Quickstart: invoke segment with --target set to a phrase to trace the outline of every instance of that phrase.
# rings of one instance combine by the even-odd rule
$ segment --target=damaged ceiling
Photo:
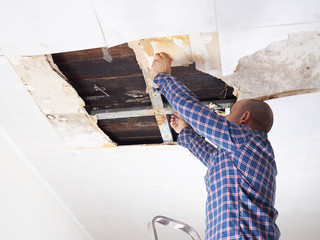
[[[224,114],[225,108],[229,108],[237,99],[233,94],[234,89],[226,84],[220,79],[207,73],[219,73],[219,55],[216,35],[210,33],[190,36],[189,35],[141,40],[115,46],[110,48],[100,48],[38,56],[13,56],[9,57],[10,62],[43,113],[56,130],[67,146],[72,149],[113,147],[119,145],[172,143],[176,141],[177,135],[170,126],[170,117],[174,112],[166,100],[159,94],[154,91],[153,74],[151,68],[154,53],[160,51],[167,51],[173,59],[172,74],[177,77],[205,104],[220,114]]]
[[[84,101],[86,110],[92,115],[97,115],[98,121],[98,125],[113,141],[120,145],[127,144],[147,144],[168,142],[172,142],[176,140],[176,135],[169,125],[168,122],[173,111],[165,99],[158,94],[154,92],[145,78],[147,73],[141,69],[134,52],[126,43],[109,49],[109,53],[111,57],[112,61],[106,61],[104,57],[102,49],[96,49],[65,53],[53,54],[53,59],[55,63]],[[190,65],[173,67],[172,74],[177,77],[192,90],[199,99],[204,102],[215,104],[216,107],[223,111],[226,106],[230,106],[236,100],[232,93],[233,89],[227,85],[221,80],[195,69],[195,64],[190,63]],[[175,45],[178,50],[182,50]]]
[[[57,131],[68,147],[72,149],[113,147],[118,145],[175,143],[177,135],[170,126],[170,116],[174,112],[165,99],[154,91],[155,86],[152,80],[154,76],[151,66],[154,54],[163,51],[167,52],[173,59],[172,68],[172,74],[182,82],[205,104],[213,110],[221,114],[238,99],[244,98],[269,99],[316,91],[320,90],[320,35],[315,32],[302,32],[289,35],[287,40],[278,41],[251,55],[240,59],[237,68],[232,75],[223,76],[221,72],[219,43],[216,33],[206,33],[147,39],[134,41],[109,48],[99,48],[31,57],[17,56],[8,58],[42,111]]]

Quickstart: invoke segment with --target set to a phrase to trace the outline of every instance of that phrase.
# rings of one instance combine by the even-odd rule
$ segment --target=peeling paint
[[[238,98],[250,98],[267,99],[304,93],[320,90],[320,36],[315,32],[300,32],[290,34],[287,40],[279,41],[271,43],[265,48],[251,55],[240,59],[235,73],[229,76],[223,77],[223,80],[235,88]]]
[[[235,88],[234,94],[239,98],[250,98],[267,99],[295,94],[306,93],[312,91],[317,91],[320,87],[320,45],[318,32],[303,32],[290,34],[287,40],[272,43],[268,46],[252,55],[244,57],[240,60],[235,73],[229,76],[222,76],[218,34],[215,32],[210,33],[194,34],[161,38],[146,39],[132,42],[128,45],[135,50],[136,56],[141,68],[150,74],[146,91],[151,94],[150,87],[154,87],[152,80],[153,77],[151,67],[154,54],[158,52],[166,52],[173,60],[173,66],[183,66],[195,62],[197,70],[204,72],[216,77],[220,78],[229,85]]]
[[[217,32],[213,32],[211,33],[193,34],[189,35],[190,41],[190,46],[193,54],[193,58],[196,65],[196,69],[200,71],[204,72],[216,77],[221,78],[221,71],[220,54],[218,36]]]
[[[177,66],[188,65],[192,63],[192,57],[190,47],[189,35],[182,35],[178,36],[163,38],[156,38],[140,40],[139,39],[138,44],[142,49],[146,59],[149,67],[152,65],[153,59],[154,54],[160,52],[166,52],[173,60],[172,65]]]
[[[59,70],[53,62],[51,56],[33,56],[29,57],[10,57],[9,59],[13,67],[24,83],[26,88],[33,98],[36,103],[60,136],[64,141],[66,146],[72,149],[99,148],[117,146],[109,138],[109,137],[102,132],[97,125],[97,119],[89,115],[84,108],[84,103],[72,86],[67,82],[65,77]]]
[[[166,124],[167,119],[165,115],[160,115],[156,117],[157,124],[160,126],[164,124]]]
[[[221,68],[218,35],[215,31],[210,33],[207,33],[184,35],[168,37],[145,39],[137,41],[129,42],[129,46],[135,51],[137,59],[141,68],[147,69],[150,73],[155,53],[161,52],[165,52],[173,59],[172,66],[187,66],[195,62],[197,71],[198,70],[216,77],[221,77]]]

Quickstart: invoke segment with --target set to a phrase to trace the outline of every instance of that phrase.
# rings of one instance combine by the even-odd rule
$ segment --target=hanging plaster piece
[[[155,53],[166,52],[172,59],[172,66],[187,66],[196,61],[196,68],[201,71],[211,74],[215,69],[217,74],[218,70],[214,68],[220,65],[216,63],[216,57],[211,58],[210,52],[207,51],[208,46],[214,45],[217,41],[216,35],[209,33],[207,34],[192,35],[191,39],[189,35],[166,37],[147,39],[129,42],[128,44],[134,51],[136,55],[136,58],[143,73],[146,84],[146,92],[149,93],[150,98],[154,110],[157,111],[157,109],[163,108],[163,103],[160,95],[152,90],[153,87],[158,87],[152,82],[155,75],[152,69],[152,65]],[[155,115],[164,143],[165,142],[171,142],[172,138],[168,121],[164,114]]]
[[[178,66],[187,66],[195,62],[197,71],[198,70],[216,77],[221,77],[220,55],[218,37],[217,32],[210,32],[208,33],[204,33],[157,38],[146,39],[129,42],[129,46],[135,51],[137,59],[141,68],[144,68],[150,70],[153,62],[153,58],[156,53],[163,52],[167,53],[173,60],[172,65],[173,67]]]
[[[68,83],[66,77],[60,72],[58,68],[53,62],[51,55],[46,56],[21,57],[9,57],[10,62],[32,96],[36,103],[63,140],[66,146],[72,149],[85,149],[111,147],[117,146],[109,138],[97,125],[97,120],[89,115],[84,108],[84,102],[79,96],[72,86]]]
[[[189,37],[188,35],[182,35],[180,36],[166,37],[146,39],[130,42],[129,45],[132,48],[141,51],[144,56],[146,63],[146,67],[151,68],[152,62],[153,62],[153,58],[155,54],[161,52],[165,52],[173,59],[172,66],[187,66],[193,62],[192,53],[191,53]]]
[[[103,59],[110,63],[112,62],[112,57],[108,48],[107,47],[103,47],[102,49],[103,55]]]
[[[71,85],[67,82],[65,76],[57,69],[59,68],[53,69],[53,62],[50,56],[46,56],[21,57],[17,56],[13,57],[9,57],[10,62],[21,79],[35,100],[40,109],[51,109],[51,114],[65,114],[78,112],[79,106],[83,107],[85,103],[78,95]]]
[[[157,87],[153,82],[153,78],[155,75],[152,70],[152,65],[154,56],[156,53],[163,52],[167,53],[172,59],[172,66],[187,66],[193,62],[193,58],[192,53],[190,47],[190,41],[188,35],[182,35],[180,36],[166,37],[146,39],[128,42],[128,46],[134,50],[136,57],[138,63],[143,72],[144,77],[146,82],[146,92],[153,95],[152,87]]]
[[[158,52],[166,52],[173,60],[173,66],[186,66],[192,62],[196,62],[196,69],[216,77],[220,78],[235,89],[234,93],[239,99],[244,98],[252,98],[265,99],[274,98],[316,91],[320,88],[319,83],[319,59],[320,55],[319,51],[319,33],[315,32],[304,32],[291,34],[288,40],[275,42],[254,54],[240,59],[238,66],[234,74],[227,76],[222,76],[221,71],[221,62],[218,35],[216,32],[208,33],[194,34],[172,37],[147,39],[138,41],[130,42],[129,46],[135,50],[137,59],[141,67],[151,74],[147,82],[147,92],[150,92],[149,88],[154,86],[152,80],[152,72],[150,72],[154,54]]]
[[[207,73],[215,77],[221,78],[221,72],[220,53],[218,37],[218,32],[212,32],[208,33],[191,34],[189,35],[191,51],[192,51],[193,59],[196,65],[196,69],[205,73]]]
[[[246,98],[257,98],[262,100],[311,92],[320,90],[320,35],[316,32],[301,32],[290,34],[287,40],[273,42],[265,48],[253,54],[240,59],[238,66],[234,74],[221,78],[228,84],[235,88],[235,94],[239,99]]]

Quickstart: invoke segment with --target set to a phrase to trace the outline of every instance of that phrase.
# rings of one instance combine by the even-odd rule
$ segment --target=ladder
[[[156,222],[165,226],[175,229],[179,229],[185,232],[190,235],[190,237],[194,240],[201,240],[199,235],[198,234],[192,227],[187,224],[177,220],[162,216],[157,216],[153,218],[153,219],[148,225],[148,229],[151,236],[151,240],[158,240],[157,232],[155,226],[155,224]]]

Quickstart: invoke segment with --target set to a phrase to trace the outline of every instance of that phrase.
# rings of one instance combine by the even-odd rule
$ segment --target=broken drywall
[[[271,44],[264,49],[241,59],[237,70],[233,75],[222,77],[221,73],[218,37],[216,33],[210,33],[186,35],[163,38],[157,38],[141,40],[130,42],[129,46],[133,49],[146,81],[147,87],[154,109],[162,108],[163,104],[159,95],[151,90],[154,85],[152,80],[154,75],[151,67],[154,54],[162,51],[168,53],[173,60],[173,66],[186,66],[194,62],[198,70],[221,78],[229,85],[235,87],[238,98],[256,98],[265,99],[319,90],[320,86],[320,36],[314,32],[302,32],[289,35],[288,40],[275,42]],[[9,57],[11,63],[42,111],[68,146],[74,149],[87,148],[116,146],[98,127],[95,120],[83,109],[84,103],[63,75],[54,64],[50,56],[34,56],[32,57]],[[162,133],[169,133],[169,123],[162,121],[164,116],[160,114],[156,116],[159,126],[165,128]],[[171,140],[164,135],[165,139]]]
[[[172,66],[187,66],[195,62],[197,70],[216,76],[221,76],[220,58],[218,36],[216,32],[212,32],[210,33],[205,33],[185,35],[138,40],[139,41],[133,41],[128,43],[131,48],[135,51],[136,57],[139,64],[142,69],[147,69],[152,76],[152,71],[151,67],[155,53],[165,52],[173,59]]]
[[[64,75],[58,69],[50,56],[32,56],[30,57],[9,57],[10,62],[17,73],[34,99],[36,103],[58,133],[68,147],[72,149],[93,148],[111,147],[116,146],[99,128],[96,123],[96,119],[88,114],[84,108],[84,103],[72,86],[68,83]]]
[[[221,78],[221,64],[219,44],[218,36],[218,32],[210,32],[212,33],[190,34],[189,37],[190,41],[190,45],[193,57],[197,70],[207,73],[218,78]]]
[[[287,40],[273,42],[265,48],[249,56],[244,57],[240,60],[237,68],[234,74],[221,78],[228,84],[234,87],[236,95],[240,98],[250,98],[267,99],[297,94],[302,93],[306,93],[320,90],[320,37],[318,33],[314,32],[300,32],[290,34]]]
[[[153,91],[152,88],[157,86],[152,82],[155,75],[152,69],[153,58],[156,53],[165,52],[172,58],[172,66],[187,66],[195,61],[196,65],[196,68],[202,71],[213,72],[219,72],[219,69],[215,69],[220,63],[219,55],[216,51],[209,52],[208,49],[211,44],[211,50],[216,48],[217,44],[213,44],[217,41],[217,35],[212,33],[208,33],[204,34],[184,35],[170,37],[146,39],[129,42],[128,45],[134,50],[137,61],[143,73],[146,84],[146,92],[149,93],[150,98],[154,110],[156,110],[164,107],[160,94]],[[160,114],[155,116],[164,142],[172,142],[171,132],[166,115]],[[211,55],[210,53],[215,53]]]
[[[153,76],[151,67],[154,54],[160,52],[166,52],[173,60],[172,66],[186,66],[194,62],[196,63],[196,69],[216,77],[220,78],[235,89],[234,93],[239,99],[244,98],[248,98],[267,99],[315,91],[318,91],[320,87],[320,36],[315,32],[302,32],[298,33],[292,33],[287,40],[279,41],[272,43],[268,46],[252,55],[246,56],[239,60],[239,64],[234,74],[227,76],[222,76],[218,36],[217,33],[207,33],[148,39],[130,42],[129,46],[134,49],[136,56],[141,68]],[[148,79],[148,84],[152,86],[152,79]]]

